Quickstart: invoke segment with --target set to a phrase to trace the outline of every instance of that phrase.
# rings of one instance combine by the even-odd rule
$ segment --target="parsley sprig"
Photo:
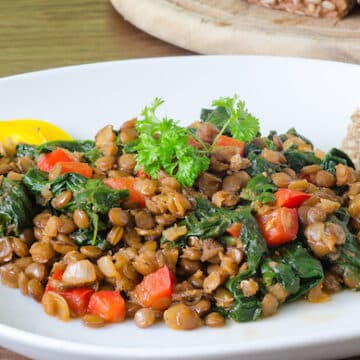
[[[217,141],[222,134],[226,132],[230,132],[231,136],[234,138],[244,142],[250,142],[259,134],[260,130],[259,121],[256,117],[249,113],[245,106],[245,102],[238,99],[238,97],[236,94],[232,97],[221,97],[217,99],[212,102],[212,106],[222,109],[228,114],[228,118],[222,125],[222,127],[214,142],[215,145]]]
[[[196,135],[194,129],[181,127],[176,120],[165,117],[161,119],[157,117],[156,111],[165,101],[156,97],[150,106],[145,107],[141,114],[141,118],[137,120],[136,129],[139,135],[139,138],[133,149],[136,153],[137,167],[141,168],[155,180],[160,169],[175,177],[182,186],[192,186],[199,174],[207,170],[210,164],[209,155],[221,135],[226,133],[241,141],[248,142],[258,135],[260,129],[258,119],[251,115],[246,108],[244,102],[238,100],[238,95],[231,97],[224,97],[213,101],[212,105],[218,109],[222,109],[219,113],[216,126],[218,126],[220,131],[211,146],[204,144]],[[200,146],[200,150],[189,144],[189,138],[193,138]]]
[[[136,122],[136,128],[139,134],[139,142],[136,148],[137,153],[136,156],[138,168],[143,167],[144,171],[153,178],[157,178],[158,172],[161,168],[169,174],[175,177],[182,186],[192,186],[199,174],[207,170],[210,161],[205,151],[201,151],[188,144],[189,140],[189,133],[187,129],[179,126],[177,122],[172,119],[167,118],[159,119],[156,114],[156,110],[164,101],[156,97],[151,106],[145,107],[141,115],[143,116]]]

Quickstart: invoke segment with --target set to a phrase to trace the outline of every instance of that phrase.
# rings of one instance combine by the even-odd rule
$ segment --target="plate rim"
[[[264,340],[252,349],[241,344],[232,343],[225,346],[221,344],[213,344],[188,347],[172,347],[166,348],[158,347],[150,348],[120,347],[87,344],[80,342],[75,342],[33,333],[8,325],[0,324],[0,338],[13,342],[17,342],[30,347],[35,347],[40,350],[61,351],[68,354],[82,354],[91,353],[95,355],[106,356],[112,358],[126,357],[132,359],[142,357],[150,359],[166,359],[178,357],[180,353],[182,358],[198,358],[219,356],[219,347],[223,356],[258,354],[271,350],[289,350],[301,347],[306,348],[331,344],[333,342],[338,343],[360,339],[359,330],[352,327],[348,329],[343,329],[341,333],[332,329],[325,334],[319,334],[317,338],[310,339],[305,336],[290,337],[282,344]],[[322,64],[326,63],[339,69],[345,67],[360,71],[360,65],[328,60],[298,58],[294,57],[274,56],[244,55],[190,55],[186,56],[177,56],[142,58],[138,59],[117,60],[59,67],[12,75],[0,78],[0,87],[5,83],[40,76],[47,76],[58,72],[89,71],[96,68],[119,66],[125,66],[130,63],[139,65],[149,63],[178,62],[211,61],[215,60],[222,61],[228,59],[259,59],[263,61],[284,61],[294,63]]]

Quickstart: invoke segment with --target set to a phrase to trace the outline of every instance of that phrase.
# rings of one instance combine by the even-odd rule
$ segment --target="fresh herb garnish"
[[[170,175],[174,176],[182,186],[192,186],[199,174],[207,170],[210,162],[206,154],[203,153],[194,147],[188,144],[189,138],[189,133],[187,129],[179,126],[177,122],[172,119],[167,118],[159,119],[155,113],[157,109],[164,101],[156,98],[151,106],[145,108],[142,113],[142,118],[136,122],[136,128],[139,134],[139,142],[136,146],[136,151],[137,167],[141,168],[153,178],[157,178],[159,170],[162,169]]]
[[[218,138],[223,133],[229,132],[233,138],[237,139],[244,142],[250,142],[257,136],[260,131],[259,120],[251,114],[248,111],[245,106],[245,102],[239,100],[237,94],[232,97],[222,97],[213,101],[212,105],[216,107],[218,112],[222,109],[222,115],[225,110],[228,115],[226,120],[220,122],[218,116],[213,124],[217,126],[222,125]],[[208,116],[208,121],[211,121],[213,117]],[[214,143],[216,143],[215,139]]]

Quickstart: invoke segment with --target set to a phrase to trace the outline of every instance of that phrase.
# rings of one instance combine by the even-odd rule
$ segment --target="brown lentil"
[[[43,242],[37,242],[32,245],[30,249],[30,253],[34,261],[40,263],[44,263],[44,264],[48,263],[54,259],[55,255],[55,253],[51,244]]]
[[[135,312],[134,319],[136,325],[140,328],[147,328],[154,324],[156,320],[156,318],[155,311],[151,309],[147,308],[142,308]]]
[[[27,288],[29,296],[33,297],[33,299],[39,302],[41,301],[44,291],[43,287],[38,279],[34,278],[29,280]]]
[[[202,299],[195,304],[191,306],[191,309],[197,313],[200,317],[202,317],[207,314],[210,310],[211,309],[211,305],[210,301],[205,299]]]
[[[107,238],[106,238],[109,243],[114,246],[118,244],[122,238],[124,233],[124,228],[119,226],[113,226],[109,233],[108,232]]]
[[[83,210],[81,209],[76,209],[73,214],[73,220],[77,227],[81,229],[87,229],[89,226],[90,222],[88,214]]]
[[[99,328],[104,326],[105,325],[105,321],[100,317],[96,315],[91,314],[87,314],[83,316],[82,320],[84,325],[91,328]]]
[[[25,269],[25,274],[30,278],[34,278],[40,281],[43,281],[45,278],[47,274],[47,271],[45,266],[44,264],[34,263],[36,262],[29,264]]]
[[[72,198],[72,192],[70,191],[64,191],[52,199],[51,203],[52,207],[57,208],[55,209],[60,209],[67,205],[71,200]]]
[[[4,237],[0,238],[0,263],[2,264],[7,262],[11,260],[13,256],[13,248],[9,238],[7,237]]]
[[[217,312],[212,312],[205,317],[205,325],[209,327],[223,327],[225,324],[225,318],[222,316]]]
[[[262,301],[262,315],[263,317],[267,317],[275,314],[277,311],[279,304],[278,299],[277,301],[276,297],[269,293],[265,295]]]
[[[187,306],[183,304],[176,304],[167,309],[164,313],[164,320],[167,326],[173,329],[178,330],[191,330],[201,326],[201,321],[198,315]]]

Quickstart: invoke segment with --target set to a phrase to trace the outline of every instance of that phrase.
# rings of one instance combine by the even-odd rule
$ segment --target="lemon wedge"
[[[27,143],[33,145],[38,145],[48,141],[57,140],[72,140],[72,137],[62,129],[48,122],[40,120],[30,119],[16,119],[18,120],[0,121],[0,142],[5,143],[9,137],[16,143]]]

